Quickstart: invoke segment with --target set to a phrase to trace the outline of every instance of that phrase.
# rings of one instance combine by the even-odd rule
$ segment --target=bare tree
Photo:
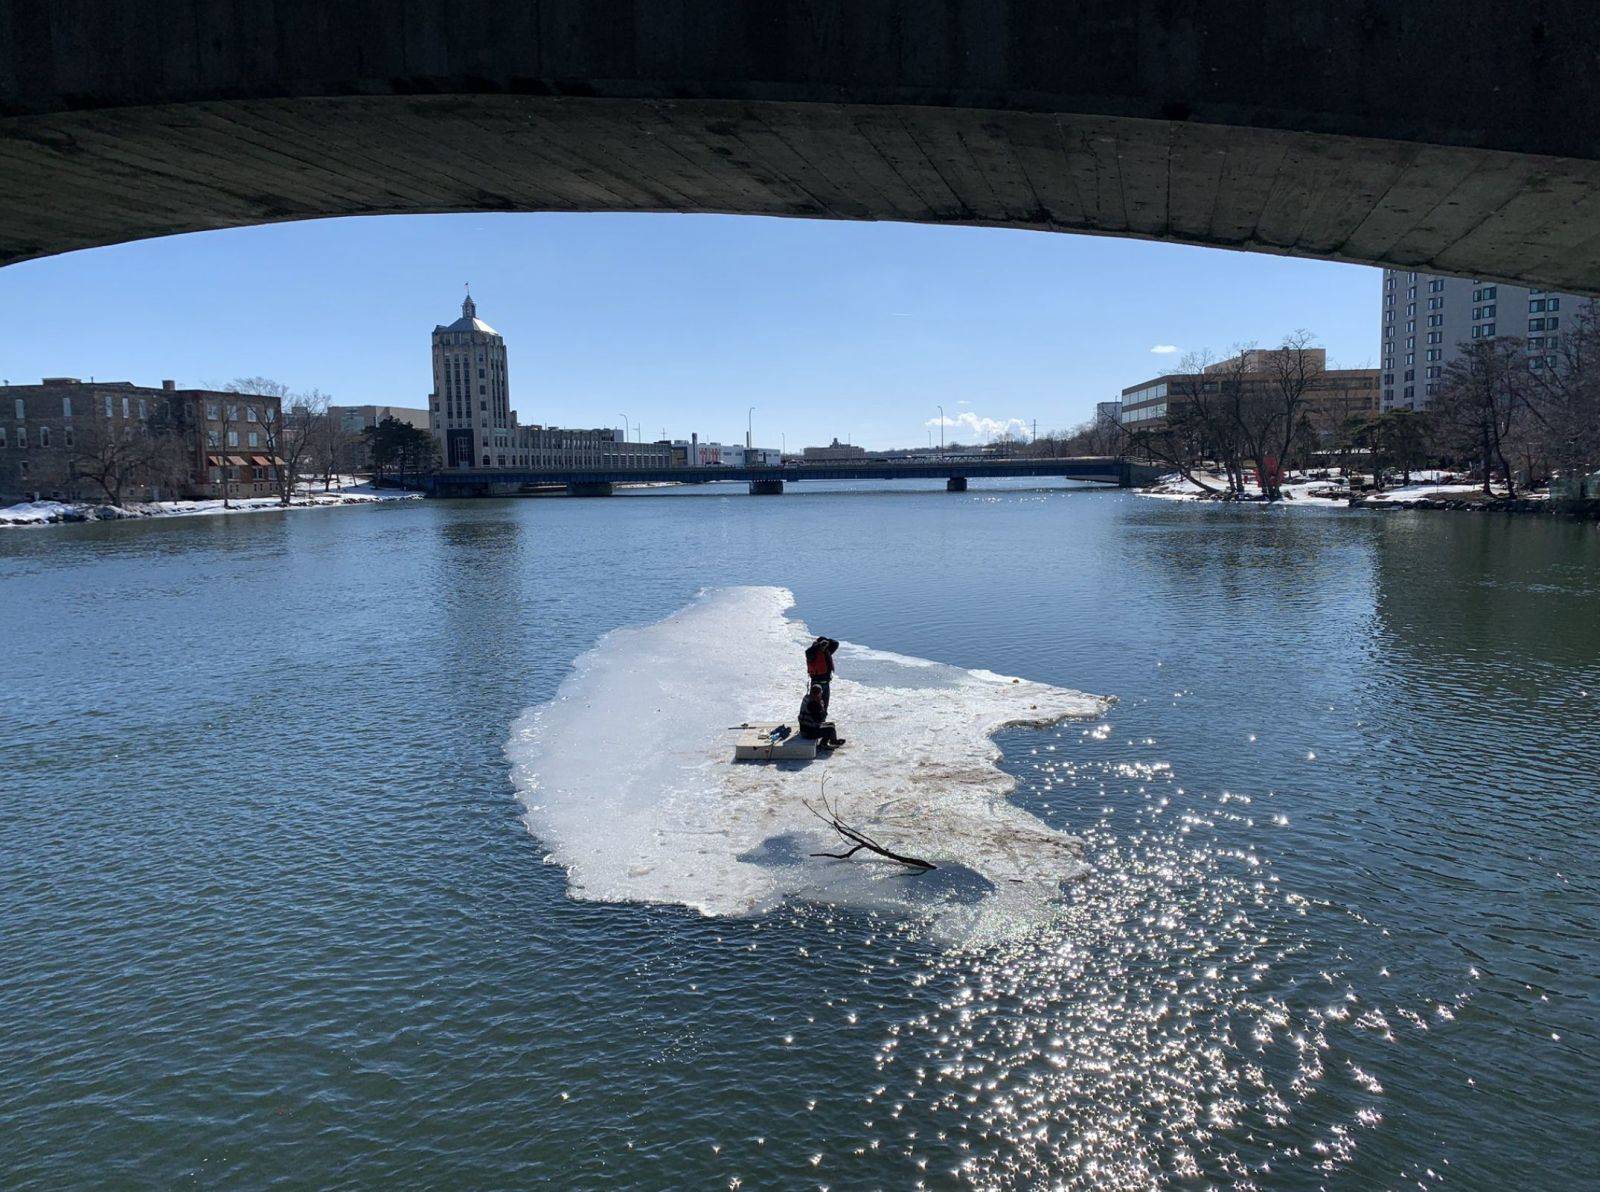
[[[278,490],[280,505],[290,505],[304,463],[309,459],[320,434],[322,421],[327,418],[328,396],[315,389],[305,394],[280,397],[277,413],[270,405],[263,411],[262,428],[264,438],[272,456],[272,474]]]
[[[1513,337],[1475,340],[1462,344],[1459,356],[1447,366],[1430,410],[1434,413],[1446,442],[1467,454],[1476,455],[1482,466],[1482,492],[1492,497],[1492,474],[1497,466],[1506,480],[1508,496],[1515,496],[1515,479],[1506,453],[1507,445],[1521,427],[1521,415],[1528,405],[1529,375],[1523,340]]]
[[[141,481],[150,458],[149,428],[128,422],[119,428],[108,418],[89,418],[74,427],[70,457],[74,476],[88,481],[104,494],[107,504],[119,507],[128,488]]]
[[[1308,393],[1322,371],[1312,347],[1314,338],[1309,331],[1299,330],[1285,337],[1280,346],[1261,354],[1263,377],[1241,387],[1238,406],[1238,422],[1248,455],[1255,463],[1263,497],[1271,502],[1282,498],[1281,487],[1285,467],[1308,404]]]
[[[1544,368],[1530,369],[1528,379],[1528,409],[1532,422],[1530,435],[1554,469],[1567,476],[1580,475],[1600,465],[1600,312],[1587,302],[1568,318],[1567,330],[1558,338],[1554,335],[1532,349],[1544,357]]]
[[[313,457],[316,471],[321,472],[325,492],[330,490],[333,477],[342,470],[359,439],[345,425],[343,419],[328,409],[323,414],[319,420],[313,448]]]

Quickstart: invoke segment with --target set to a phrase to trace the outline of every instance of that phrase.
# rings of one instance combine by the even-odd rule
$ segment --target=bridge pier
[[[968,479],[963,476],[952,476],[947,479],[946,488],[947,492],[955,493],[966,492],[968,489]]]
[[[566,490],[568,496],[577,497],[609,497],[613,495],[614,490],[612,482],[602,481],[595,482],[576,482],[568,484]]]
[[[784,481],[780,479],[751,479],[749,483],[748,490],[750,495],[781,495],[784,491]]]

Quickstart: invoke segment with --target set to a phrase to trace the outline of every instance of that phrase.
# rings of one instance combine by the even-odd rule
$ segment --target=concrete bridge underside
[[[0,264],[149,236],[321,216],[506,210],[712,212],[981,225],[1119,235],[1422,269],[1599,293],[1600,286],[1600,19],[1593,0],[1433,0],[1258,4],[1217,0],[787,0],[405,0],[11,0],[0,8]]]

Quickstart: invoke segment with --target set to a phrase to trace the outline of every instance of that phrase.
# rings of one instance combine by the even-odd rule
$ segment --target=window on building
[[[1385,373],[1383,377],[1383,384],[1387,386],[1392,386],[1394,379],[1393,372],[1389,373]]]
[[[1385,307],[1394,307],[1394,294],[1390,293],[1385,295]]]
[[[26,419],[25,400],[19,397],[14,399],[15,417],[18,421],[22,421]]]
[[[1541,356],[1536,356],[1530,359],[1530,367],[1538,371],[1544,367],[1544,358]]]
[[[1429,379],[1437,379],[1441,374],[1441,366],[1435,365],[1427,368],[1425,372],[1425,377]]]
[[[1496,333],[1496,325],[1492,323],[1483,324],[1483,335],[1487,338],[1493,338]]]
[[[147,404],[145,399],[141,398],[138,401],[138,411],[139,417],[142,421],[147,418]]]
[[[1431,327],[1441,327],[1443,323],[1443,314],[1433,314],[1428,316],[1428,325]]]
[[[1558,329],[1560,320],[1559,317],[1551,317],[1546,320],[1546,329],[1551,330]]]
[[[1531,332],[1541,331],[1545,329],[1545,320],[1541,318],[1532,318],[1528,320],[1528,331]]]
[[[1429,291],[1438,293],[1443,291],[1444,287],[1444,283],[1443,279],[1435,279],[1429,282]]]
[[[68,425],[63,428],[64,444],[67,448],[72,448],[75,444],[73,427]]]
[[[1414,365],[1414,353],[1407,353],[1405,357],[1405,363],[1408,367]]]
[[[216,421],[221,419],[220,406],[216,403],[212,402],[206,404],[206,416],[208,420]]]
[[[72,402],[70,396],[63,396],[62,401],[62,416],[65,418],[72,418]]]
[[[1410,399],[1414,397],[1415,391],[1414,386],[1409,385],[1404,388],[1403,396],[1407,399]]]
[[[239,444],[239,435],[237,431],[230,429],[227,433],[227,446],[236,448]]]
[[[41,448],[50,448],[50,429],[48,425],[41,425],[38,429],[39,444]]]
[[[227,407],[227,418],[229,422],[238,421],[238,406],[235,404],[229,404]]]
[[[1415,285],[1413,285],[1408,288],[1407,295],[1408,298],[1414,299],[1418,293]]]
[[[1409,335],[1414,334],[1416,326],[1415,320],[1407,321],[1406,328],[1406,333]]]
[[[1542,336],[1530,336],[1527,341],[1527,345],[1529,349],[1542,349],[1545,345],[1545,338]]]
[[[1427,333],[1427,343],[1435,345],[1442,343],[1442,332],[1438,331],[1431,331]]]
[[[1416,304],[1413,302],[1407,304],[1406,311],[1407,318],[1414,318],[1416,311]]]
[[[1406,347],[1408,351],[1415,349],[1415,337],[1408,337],[1406,343]]]
[[[211,448],[221,448],[221,431],[210,429],[206,431],[207,439],[207,445]]]
[[[130,405],[130,398],[124,394],[121,403],[122,418],[126,419],[131,416]]]
[[[20,425],[16,427],[16,448],[20,450],[26,450],[28,445],[27,440],[27,431],[25,426]]]
[[[247,437],[247,445],[252,448],[259,446],[258,437],[258,433],[254,431],[249,431]]]
[[[29,476],[29,464],[25,461],[19,462],[19,473],[21,477],[26,478]]]
[[[1543,313],[1546,309],[1546,300],[1542,299],[1533,299],[1529,301],[1528,308],[1530,313]]]
[[[1547,310],[1553,312],[1560,309],[1560,299],[1557,297],[1551,297],[1547,303]]]
[[[7,432],[4,427],[0,427],[0,449],[4,449],[7,445]]]
[[[1443,302],[1443,297],[1431,297],[1428,301],[1428,309],[1433,310],[1442,310]]]
[[[113,415],[113,400],[110,394],[103,395],[104,407],[104,416],[110,419]]]
[[[1437,348],[1431,348],[1426,350],[1426,360],[1431,361],[1441,360],[1442,350]]]

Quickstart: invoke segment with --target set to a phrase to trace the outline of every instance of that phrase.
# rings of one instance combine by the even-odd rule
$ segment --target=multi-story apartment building
[[[672,466],[671,444],[622,442],[611,429],[572,429],[520,424],[509,402],[508,359],[504,337],[477,316],[476,304],[469,294],[462,303],[462,316],[449,325],[436,326],[432,334],[434,387],[428,411],[443,466],[447,471],[481,468],[554,469],[591,468],[604,469]]]
[[[1274,350],[1253,349],[1209,366],[1201,373],[1167,373],[1125,388],[1120,396],[1120,424],[1126,432],[1152,431],[1165,426],[1170,413],[1198,386],[1218,386],[1221,375],[1239,369],[1247,383],[1264,387],[1271,384],[1268,368]],[[1334,426],[1348,419],[1370,416],[1379,412],[1379,371],[1372,369],[1326,369],[1326,350],[1315,348],[1304,349],[1312,376],[1305,395],[1306,412],[1315,425]]]
[[[278,398],[198,389],[180,389],[169,379],[156,388],[125,382],[86,382],[71,377],[52,377],[33,385],[0,386],[0,496],[38,495],[58,499],[103,499],[104,493],[90,477],[113,462],[128,476],[122,499],[141,501],[178,497],[265,496],[274,494],[277,459],[272,452],[271,423],[281,416]]]
[[[1460,345],[1484,338],[1513,337],[1525,340],[1531,369],[1554,367],[1561,338],[1584,298],[1570,294],[1407,270],[1384,269],[1380,303],[1381,409],[1423,409],[1436,392],[1448,365],[1460,355]]]

